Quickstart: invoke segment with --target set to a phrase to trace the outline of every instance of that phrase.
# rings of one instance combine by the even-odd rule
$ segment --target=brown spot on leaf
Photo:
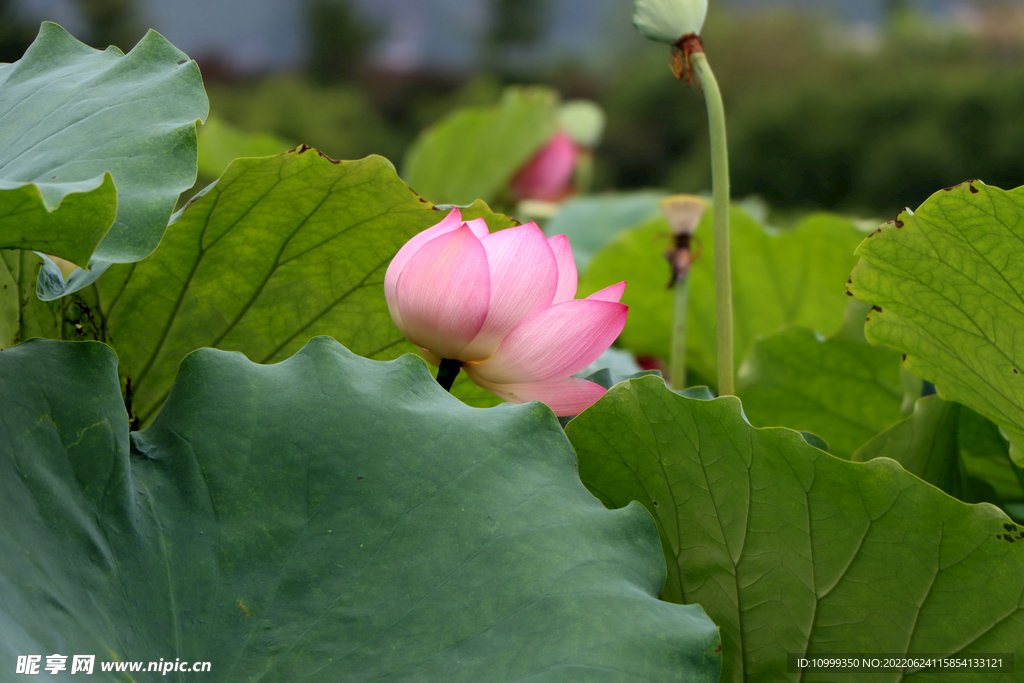
[[[951,191],[955,189],[959,188],[966,184],[970,186],[970,183],[976,182],[976,179],[964,181],[956,185],[942,189],[945,191]],[[976,192],[972,186],[971,190]]]
[[[1019,372],[1017,368],[1014,368],[1012,369],[1014,374],[1019,374]]]
[[[969,187],[970,193],[975,194],[979,192],[979,190],[972,184],[970,184]]]
[[[430,203],[424,199],[416,192],[410,187],[406,185],[407,188],[421,203]],[[430,207],[434,210],[441,210],[435,206]]]
[[[364,478],[361,476],[357,476],[356,479],[356,481],[360,481]]]
[[[882,232],[881,228],[878,228],[868,236],[868,240],[869,239]]]
[[[653,506],[658,506],[658,505],[657,501],[652,501]]]
[[[185,59],[180,60],[176,63],[179,65],[185,64],[188,60],[187,58]]]
[[[904,227],[904,222],[898,219],[894,219],[894,224],[897,229]]]
[[[1011,523],[1004,523],[1003,526],[1004,530],[1012,532],[1017,530],[1017,529],[1016,525]]]
[[[882,308],[876,305],[873,305],[871,310],[874,311],[881,313],[882,312]]]
[[[844,292],[847,296],[853,296],[853,293],[848,290],[850,289],[845,289]]]
[[[325,159],[334,164],[340,164],[340,161],[334,159],[323,153],[318,150],[318,152],[319,156]]]
[[[308,144],[302,143],[297,147],[292,150],[298,154],[301,154],[312,149]]]

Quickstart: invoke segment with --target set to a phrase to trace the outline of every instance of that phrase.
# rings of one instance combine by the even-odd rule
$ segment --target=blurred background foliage
[[[912,0],[887,0],[879,22],[855,24],[781,4],[713,3],[703,35],[726,99],[734,196],[760,195],[779,215],[822,209],[886,218],[905,206],[915,207],[936,189],[974,178],[1006,188],[1024,184],[1024,7],[1019,2],[961,1],[959,14],[934,15]],[[615,58],[608,65],[569,56],[530,57],[557,18],[553,0],[491,0],[475,65],[463,69],[408,65],[374,59],[388,22],[353,0],[309,0],[301,6],[307,32],[305,66],[266,73],[238,72],[224,57],[195,55],[203,71],[215,117],[245,133],[269,134],[289,144],[306,143],[335,158],[357,159],[376,152],[399,164],[419,133],[458,107],[496,104],[506,84],[546,84],[567,99],[581,97],[598,101],[607,112],[607,132],[594,157],[592,190],[658,188],[681,192],[706,192],[710,182],[703,98],[672,79],[664,47],[630,39],[625,48],[608,45]],[[126,50],[144,32],[146,15],[138,0],[72,0],[92,45],[116,44]],[[19,18],[13,0],[0,0],[0,49],[6,59],[16,58],[34,35],[34,25]],[[627,19],[630,2],[622,0],[622,19]]]
[[[905,206],[915,207],[937,189],[974,177],[1005,188],[1024,184],[1024,20],[1014,6],[987,5],[990,25],[999,25],[1001,15],[1022,25],[1016,38],[945,25],[903,3],[895,3],[876,33],[784,9],[749,12],[713,10],[703,33],[727,102],[734,196],[758,195],[782,212],[823,209],[889,217]],[[268,132],[317,147],[338,158],[357,158],[376,152],[398,162],[421,129],[457,107],[496,103],[505,84],[543,82],[566,96],[598,100],[608,114],[608,132],[596,155],[594,190],[654,187],[697,193],[710,187],[705,115],[699,94],[684,88],[669,75],[667,50],[647,44],[603,74],[567,63],[545,64],[528,71],[500,57],[526,47],[542,28],[546,5],[539,0],[524,4],[495,1],[497,22],[484,57],[489,68],[469,73],[384,74],[365,64],[366,52],[349,56],[364,65],[334,72],[350,74],[325,86],[300,75],[247,82],[211,82],[211,108],[240,129]],[[372,46],[356,23],[354,40],[335,38],[340,44]],[[325,74],[329,63],[312,62],[310,74]],[[518,26],[519,43],[501,26]]]

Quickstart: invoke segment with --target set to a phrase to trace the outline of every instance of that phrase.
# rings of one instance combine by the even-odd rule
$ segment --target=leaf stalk
[[[729,203],[730,196],[727,141],[724,108],[718,85],[704,52],[701,47],[700,51],[693,49],[687,51],[687,62],[700,82],[705,96],[709,125],[712,170],[715,286],[718,353],[718,394],[722,396],[735,394],[734,367],[733,321],[730,252]]]
[[[436,379],[439,385],[444,389],[449,392],[462,366],[462,361],[450,359],[442,359],[439,368]]]

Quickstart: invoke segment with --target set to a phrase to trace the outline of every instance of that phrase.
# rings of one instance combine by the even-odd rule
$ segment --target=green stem
[[[689,296],[688,273],[684,273],[677,278],[673,287],[674,291],[674,305],[670,364],[669,373],[670,382],[672,390],[683,390],[686,386],[686,322]]]
[[[450,392],[452,385],[462,366],[462,362],[458,360],[446,359],[442,359],[439,368],[436,380],[446,391]]]
[[[728,157],[724,109],[718,85],[703,52],[695,52],[689,55],[689,61],[697,76],[704,91],[709,122],[712,166],[715,286],[718,351],[718,394],[722,396],[735,394],[734,376],[733,325],[729,238],[729,182]]]

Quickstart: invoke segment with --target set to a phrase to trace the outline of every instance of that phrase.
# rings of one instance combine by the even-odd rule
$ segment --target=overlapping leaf
[[[866,240],[856,251],[862,259],[851,276],[849,291],[856,297],[875,306],[864,329],[869,341],[893,347],[905,354],[907,370],[935,384],[941,396],[968,406],[1005,428],[1015,446],[1012,453],[1020,466],[1024,461],[1024,379],[1024,337],[1019,332],[1024,326],[1024,187],[1007,192],[974,180],[932,195],[914,214],[905,211]]]
[[[149,254],[158,244],[178,196],[196,180],[196,121],[206,117],[208,104],[197,65],[153,30],[126,56],[113,46],[101,52],[82,44],[57,25],[47,22],[21,60],[0,67],[0,117],[4,121],[0,135],[0,248],[30,249],[58,255],[84,267],[91,259],[93,273],[81,272],[65,287],[60,280],[45,283],[41,294],[50,299],[85,286],[101,273],[105,264],[135,262]]]
[[[917,400],[912,416],[896,423],[866,443],[853,454],[851,459],[856,462],[865,462],[877,457],[889,457],[900,463],[903,468],[957,498],[965,500],[965,473],[960,461],[957,433],[961,406],[932,395]]]
[[[965,505],[912,476],[886,457],[863,463],[846,462],[808,446],[797,432],[780,428],[754,429],[744,420],[739,400],[732,396],[704,402],[676,395],[655,378],[645,378],[614,386],[599,402],[568,425],[566,432],[578,453],[582,481],[611,508],[637,499],[658,519],[670,572],[663,596],[674,601],[701,604],[721,628],[724,656],[722,681],[741,683],[789,681],[892,681],[894,672],[787,673],[787,653],[1019,653],[1024,637],[1024,531],[992,505]],[[1015,674],[924,670],[903,675],[904,681],[1017,681]]]
[[[249,680],[442,682],[563,681],[718,681],[718,630],[700,609],[657,601],[665,573],[655,525],[640,505],[609,512],[583,488],[576,474],[574,455],[551,412],[539,404],[483,410],[466,407],[441,390],[414,356],[385,364],[358,358],[331,340],[319,338],[284,363],[259,367],[238,354],[206,349],[186,358],[169,401],[149,429],[129,436],[113,352],[103,344],[35,340],[0,353],[0,626],[0,670],[12,673],[17,654],[96,653],[95,680],[122,681],[124,675],[100,672],[103,661],[209,661],[211,672],[174,679],[230,683]],[[131,673],[139,683],[169,680],[157,672]]]
[[[900,357],[898,353],[839,336],[827,339],[806,328],[791,328],[753,342],[737,376],[737,395],[742,398],[745,412],[753,424],[761,427],[782,426],[811,432],[823,438],[832,454],[846,458],[880,432],[901,419],[901,407],[904,392],[900,376]]]
[[[994,423],[966,407],[961,407],[958,428],[958,444],[965,469],[967,473],[991,486],[994,494],[999,500],[1021,502],[1024,498],[1024,470],[1014,465],[1009,456],[1009,445],[1005,437]]]
[[[383,295],[383,276],[392,257],[409,238],[445,217],[409,190],[387,160],[377,156],[358,161],[334,162],[306,147],[271,158],[237,160],[214,187],[184,210],[153,255],[138,264],[111,267],[93,292],[107,340],[117,349],[134,414],[146,423],[161,405],[183,356],[203,346],[243,352],[255,362],[273,362],[291,356],[314,335],[329,334],[362,356],[387,359],[413,350],[391,321]],[[463,211],[465,219],[484,215],[492,231],[512,224],[509,218],[493,214],[481,203]]]
[[[113,224],[117,211],[117,193],[111,173],[105,172],[100,176],[90,180],[62,183],[26,183],[0,179],[0,246],[6,249],[29,250],[56,255],[84,267]]]
[[[61,337],[62,313],[60,302],[42,302],[36,295],[36,284],[42,261],[34,252],[20,250],[0,250],[0,350],[13,346],[32,337],[57,338]]]
[[[468,108],[457,111],[422,133],[407,153],[402,170],[404,179],[424,197],[438,203],[465,205],[480,199],[486,202],[493,201],[521,167],[534,155],[555,132],[557,108],[557,94],[545,88],[510,88],[505,91],[499,104],[493,107]]]
[[[888,457],[897,461],[907,470],[964,502],[988,502],[1000,505],[1007,513],[1019,519],[1012,506],[1024,498],[1024,472],[1010,461],[1008,445],[995,424],[960,404],[944,401],[934,394],[916,400],[912,414],[883,431],[866,443],[851,456],[852,461],[862,462],[878,457]]]

